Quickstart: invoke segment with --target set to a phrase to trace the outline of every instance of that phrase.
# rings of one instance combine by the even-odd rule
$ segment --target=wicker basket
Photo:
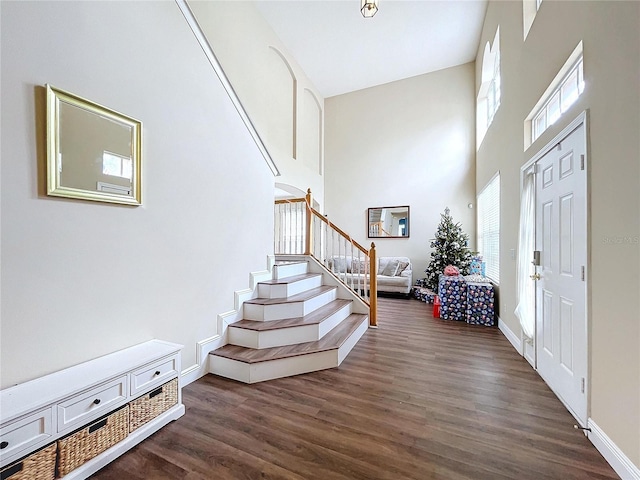
[[[9,480],[53,480],[55,477],[55,470],[57,447],[54,443],[5,468],[0,471],[0,478]]]
[[[145,395],[129,403],[130,409],[130,419],[129,424],[130,428],[130,432],[132,432],[141,426],[177,404],[178,396],[178,379],[176,378]]]
[[[58,441],[58,476],[62,477],[127,437],[129,430],[128,422],[129,418],[129,409],[127,405],[104,418]]]

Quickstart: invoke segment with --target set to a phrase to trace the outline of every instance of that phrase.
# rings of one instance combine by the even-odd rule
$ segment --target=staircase
[[[243,319],[228,326],[228,344],[210,353],[210,372],[215,374],[247,383],[252,383],[310,372],[339,366],[344,359],[367,329],[369,321],[367,311],[347,289],[331,279],[328,273],[323,274],[321,266],[308,257],[301,257],[293,260],[277,261],[273,268],[273,279],[258,284],[258,298],[243,302]]]

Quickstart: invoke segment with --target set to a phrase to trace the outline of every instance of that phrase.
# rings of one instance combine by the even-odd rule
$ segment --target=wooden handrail
[[[311,213],[327,224],[330,227],[340,234],[341,236],[345,238],[364,254],[368,255],[368,250],[351,238],[351,237],[338,227],[332,223],[323,215],[316,210],[311,207]]]
[[[306,201],[306,198],[293,198],[291,199],[283,199],[275,200],[275,204],[298,203],[296,202],[302,203]]]
[[[377,256],[374,242],[371,245],[371,250],[366,249],[345,232],[331,222],[322,214],[313,208],[311,191],[309,188],[304,198],[281,199],[274,201],[276,205],[299,203],[305,203],[305,223],[304,254],[314,256],[312,251],[313,239],[313,218],[314,216],[324,222],[328,227],[350,243],[354,247],[366,256],[369,260],[369,301],[365,298],[362,299],[370,306],[369,322],[370,326],[377,326]]]

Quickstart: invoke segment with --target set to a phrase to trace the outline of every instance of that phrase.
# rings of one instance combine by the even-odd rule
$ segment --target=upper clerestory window
[[[534,118],[532,124],[532,142],[534,141],[567,110],[577,99],[584,89],[583,70],[583,62],[581,57],[580,60],[546,104]]]
[[[585,87],[583,68],[582,41],[579,44],[560,70],[525,121],[525,150],[534,142],[572,106],[583,92]]]

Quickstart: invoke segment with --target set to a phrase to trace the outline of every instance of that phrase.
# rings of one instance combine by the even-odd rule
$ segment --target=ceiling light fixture
[[[361,0],[361,12],[364,18],[368,18],[372,17],[377,13],[378,9],[378,0]]]

